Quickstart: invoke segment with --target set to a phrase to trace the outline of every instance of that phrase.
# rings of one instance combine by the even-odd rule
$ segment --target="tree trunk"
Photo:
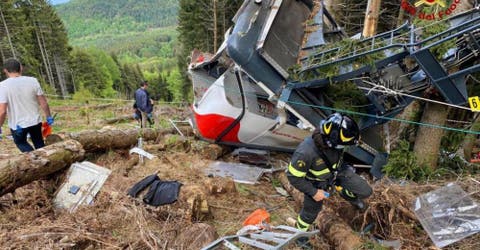
[[[57,76],[58,82],[60,89],[62,97],[62,98],[66,98],[68,95],[68,93],[66,85],[65,76],[64,71],[65,73],[64,66],[65,64],[62,59],[58,57],[60,56],[54,56],[54,64]]]
[[[317,224],[322,235],[326,237],[334,246],[334,249],[343,250],[359,249],[363,243],[362,239],[354,233],[350,226],[345,223],[342,219],[338,217],[334,211],[330,209],[325,205],[322,211],[321,211],[316,220],[316,224]],[[283,186],[287,191],[294,199],[297,205],[301,205],[303,202],[303,194],[297,190],[289,183],[285,173],[281,173],[277,175],[277,176]]]
[[[104,120],[104,123],[107,124],[113,124],[121,122],[129,121],[134,119],[133,115],[123,115],[123,116],[112,118]]]
[[[217,44],[218,27],[217,26],[217,0],[213,0],[213,45],[214,45],[213,49],[213,53],[215,54],[217,50],[218,45]]]
[[[418,130],[415,142],[414,148],[414,152],[417,159],[417,163],[420,165],[424,165],[432,170],[437,168],[438,156],[441,140],[444,134],[444,130],[440,128],[436,128],[424,126],[420,126]],[[422,123],[438,125],[439,126],[444,126],[448,115],[448,109],[446,109],[444,105],[433,103],[427,103],[425,107],[421,121]]]
[[[464,156],[467,161],[471,161],[473,149],[477,141],[477,135],[475,134],[467,134],[462,145],[463,151]],[[480,123],[479,114],[475,115],[470,131],[480,131]]]
[[[12,54],[13,58],[16,58],[15,50],[12,43],[11,38],[8,27],[3,14],[2,10],[0,8],[0,16],[4,25],[5,30],[9,44]]]
[[[0,196],[14,191],[14,190],[31,182],[42,178],[66,167],[75,162],[83,159],[85,152],[80,143],[73,140],[69,140],[56,144],[52,145],[27,153],[14,156],[0,160]]]
[[[79,141],[87,152],[92,152],[100,150],[113,149],[127,148],[137,144],[139,136],[143,138],[143,141],[154,140],[164,135],[169,134],[176,133],[176,129],[173,128],[169,129],[129,129],[125,130],[115,129],[90,130],[74,133],[54,135],[47,137],[47,144],[54,143],[60,140],[64,140],[71,139]]]
[[[368,3],[366,11],[366,15],[365,15],[363,32],[362,33],[363,37],[370,37],[375,35],[377,31],[378,20],[379,16],[381,1],[382,0],[369,0]]]

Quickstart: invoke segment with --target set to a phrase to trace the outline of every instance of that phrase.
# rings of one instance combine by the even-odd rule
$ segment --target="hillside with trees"
[[[177,23],[178,2],[173,0],[148,0],[134,1],[130,0],[104,1],[74,0],[56,7],[58,13],[65,24],[72,45],[84,48],[94,47],[116,55],[123,63],[141,63],[145,66],[153,67],[159,64],[165,66],[173,64],[170,59],[174,57],[174,46],[176,42],[176,34],[175,27]]]

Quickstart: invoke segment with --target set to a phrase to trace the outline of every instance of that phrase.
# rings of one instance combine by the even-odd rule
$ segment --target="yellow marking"
[[[302,178],[306,176],[306,172],[303,172],[296,169],[295,168],[292,164],[289,164],[288,170],[293,176],[297,177]]]
[[[318,177],[319,176],[330,173],[330,171],[327,167],[326,169],[318,171],[316,171],[311,169],[309,170],[313,175]]]
[[[325,134],[328,134],[326,135],[330,134],[332,126],[332,122],[331,124],[330,122],[328,128],[326,123],[325,125],[324,123],[323,127]]]
[[[470,107],[472,111],[474,111],[479,112],[480,110],[480,100],[478,96],[474,96],[476,97],[471,97],[467,100],[469,100]]]
[[[343,130],[341,128],[340,133],[340,138],[342,142],[348,142],[354,139],[354,137],[349,137],[349,138],[344,136],[343,134]]]

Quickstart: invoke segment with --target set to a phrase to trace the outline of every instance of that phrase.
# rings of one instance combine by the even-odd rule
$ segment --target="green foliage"
[[[333,108],[337,109],[348,110],[352,110],[358,112],[367,112],[364,109],[368,103],[368,101],[365,95],[356,85],[356,84],[350,81],[348,81],[343,83],[331,84],[325,89],[325,94],[328,98],[329,102],[331,102]]]
[[[364,242],[358,250],[387,250],[391,249],[391,248],[383,246],[381,244],[371,241],[366,240],[368,241]]]
[[[172,94],[172,101],[176,102],[180,102],[185,100],[183,89],[183,86],[185,82],[178,70],[179,69],[175,69],[168,73],[170,74],[166,77],[167,87],[167,88]]]
[[[420,37],[422,40],[434,35],[436,35],[442,32],[447,30],[451,26],[445,21],[438,22],[433,25],[431,20],[420,19],[418,18],[414,20],[414,25],[418,28],[422,28]],[[438,59],[442,59],[448,50],[456,46],[455,39],[452,39],[431,48],[430,50]],[[429,13],[435,12],[431,7],[423,8]],[[438,40],[438,38],[430,41],[432,43]]]
[[[94,95],[87,89],[83,88],[76,92],[75,93],[72,97],[73,100],[80,103],[88,103],[89,101],[90,100],[94,98]]]
[[[400,141],[398,148],[392,151],[389,157],[387,165],[384,168],[385,173],[390,177],[407,179],[415,181],[419,181],[424,180],[431,176],[432,172],[429,167],[418,165],[417,160],[413,152],[410,148],[410,144],[406,141],[402,140],[404,141]]]
[[[236,189],[239,194],[244,196],[248,196],[250,193],[250,191],[248,187],[244,184],[239,183],[235,183]]]
[[[441,148],[446,151],[449,152],[456,152],[463,142],[465,138],[465,134],[463,133],[458,132],[454,131],[448,131],[445,136],[442,137],[441,144]]]
[[[175,58],[174,45],[176,41],[177,33],[174,27],[176,23],[178,4],[176,0],[132,0],[98,1],[77,0],[67,4],[56,6],[68,29],[70,40],[73,45],[84,48],[95,47],[117,55],[122,62],[132,64],[139,63],[149,58],[156,58],[160,60],[167,58]]]
[[[47,93],[57,94],[53,89],[59,89],[59,74],[65,67],[65,61],[67,60],[70,49],[65,29],[61,20],[56,14],[55,10],[45,0],[31,0],[27,1],[9,0],[0,1],[0,10],[3,17],[0,21],[0,49],[1,51],[0,64],[3,64],[3,59],[17,56],[24,65],[24,74],[30,76],[36,77],[44,87],[48,84],[56,87],[48,89]],[[65,88],[71,88],[71,82],[67,82]],[[6,34],[7,29],[9,36]]]
[[[177,59],[179,71],[183,84],[179,85],[183,88],[180,91],[184,93],[182,97],[191,101],[193,98],[192,88],[190,87],[189,80],[186,75],[186,68],[188,64],[188,58],[191,54],[191,51],[195,48],[203,51],[212,53],[216,51],[215,43],[218,47],[223,41],[227,29],[232,25],[232,19],[235,14],[243,2],[236,0],[219,0],[215,2],[216,6],[213,7],[214,1],[208,0],[199,0],[195,1],[187,0],[179,0],[178,25],[177,29],[178,33],[178,39],[181,45],[178,49]],[[213,17],[217,16],[217,27],[213,27],[214,22]],[[215,8],[216,10],[216,15],[213,14]],[[215,30],[217,33],[213,34]],[[172,93],[175,96],[179,96]]]
[[[154,27],[168,27],[176,24],[177,20],[176,18],[178,9],[178,4],[176,0],[126,0],[104,1],[77,0],[56,7],[69,29],[69,37],[74,38],[85,37],[94,34],[115,34],[132,31],[145,32]]]

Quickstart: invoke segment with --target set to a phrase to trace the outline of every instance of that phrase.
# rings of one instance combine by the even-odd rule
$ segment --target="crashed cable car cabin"
[[[325,8],[308,0],[246,0],[233,18],[234,26],[227,31],[224,41],[215,55],[193,50],[188,70],[193,83],[194,94],[193,113],[193,124],[197,134],[207,140],[222,144],[283,151],[293,151],[298,144],[313,131],[320,121],[334,111],[325,95],[325,88],[330,84],[344,84],[351,81],[365,95],[368,104],[364,114],[358,120],[361,132],[360,145],[346,149],[346,159],[358,165],[369,165],[378,170],[386,161],[386,154],[378,152],[383,146],[378,126],[398,114],[417,96],[421,96],[427,88],[435,88],[448,104],[465,105],[467,98],[465,79],[468,74],[478,71],[480,65],[475,64],[480,47],[477,39],[480,22],[480,16],[477,8],[441,21],[447,24],[445,31],[426,37],[421,38],[422,30],[407,23],[393,30],[367,38],[351,39],[345,34]],[[434,47],[452,41],[454,46],[440,58],[432,52]],[[405,64],[407,57],[414,66],[408,68]],[[450,74],[448,69],[454,67],[460,70]],[[344,41],[352,41],[348,47]],[[295,67],[295,78],[291,73]],[[332,75],[332,68],[336,69]]]

